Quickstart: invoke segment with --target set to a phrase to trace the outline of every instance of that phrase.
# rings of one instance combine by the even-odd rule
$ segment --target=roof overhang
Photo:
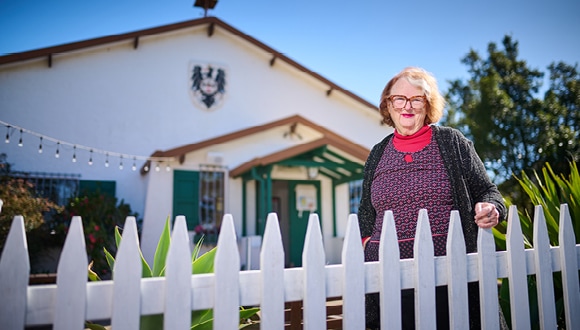
[[[317,125],[301,116],[296,115],[262,125],[252,127],[214,138],[164,151],[155,151],[151,157],[174,157],[183,163],[187,154],[213,146],[227,144],[246,137],[282,127],[289,127],[290,131],[297,127],[316,133],[316,138],[304,143],[299,142],[287,148],[251,159],[229,170],[230,177],[242,177],[250,172],[254,168],[260,168],[277,165],[290,167],[295,166],[314,167],[318,168],[320,174],[332,179],[336,183],[342,183],[362,178],[362,172],[365,161],[370,151],[366,148],[347,139],[335,133],[324,127]]]
[[[79,51],[84,49],[122,42],[130,42],[136,50],[139,46],[139,42],[141,38],[168,33],[179,30],[195,27],[206,27],[208,37],[212,36],[217,28],[236,36],[249,43],[254,45],[268,54],[272,54],[268,64],[273,67],[278,59],[284,62],[300,71],[305,73],[327,86],[325,92],[328,97],[335,92],[339,92],[350,98],[361,105],[374,111],[378,111],[378,107],[350,91],[339,86],[316,72],[312,71],[278,51],[229,25],[215,17],[204,17],[197,19],[191,20],[120,34],[106,36],[75,42],[38,49],[17,53],[8,54],[0,56],[0,65],[4,65],[32,60],[45,58],[49,67],[52,67],[52,63],[57,57],[67,53]]]

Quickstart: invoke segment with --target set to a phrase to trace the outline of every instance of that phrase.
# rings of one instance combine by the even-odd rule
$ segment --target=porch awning
[[[319,174],[327,177],[331,179],[335,185],[361,179],[363,175],[364,160],[353,156],[353,154],[360,157],[365,154],[365,151],[357,150],[349,150],[352,146],[342,144],[338,144],[330,138],[325,137],[308,143],[295,146],[291,148],[259,158],[255,158],[231,170],[230,177],[238,177],[251,176],[250,172],[254,168],[260,168],[276,166],[316,168]]]

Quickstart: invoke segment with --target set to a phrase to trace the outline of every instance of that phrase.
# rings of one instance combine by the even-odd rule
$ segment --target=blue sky
[[[486,58],[488,43],[495,42],[499,47],[506,33],[519,43],[519,58],[526,61],[532,68],[547,72],[547,65],[559,60],[573,65],[580,62],[580,0],[455,0],[447,1],[327,0],[219,0],[216,7],[209,14],[248,34],[346,89],[375,104],[388,79],[406,66],[421,66],[435,74],[443,91],[448,87],[447,81],[468,78],[466,67],[460,61],[472,48]],[[159,26],[202,17],[203,9],[193,7],[194,0],[102,0],[97,1],[71,0],[0,0],[0,54],[7,54]]]

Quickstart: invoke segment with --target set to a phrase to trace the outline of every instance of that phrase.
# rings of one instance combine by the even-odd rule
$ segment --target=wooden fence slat
[[[54,330],[67,329],[84,329],[86,306],[88,263],[81,216],[74,216],[71,221],[70,227],[66,237],[57,268],[57,289],[55,305],[54,326]]]
[[[239,252],[237,247],[236,236],[232,215],[227,213],[223,218],[222,225],[218,239],[214,270],[215,274],[215,283],[220,285],[215,285],[215,291],[214,322],[213,327],[217,330],[231,330],[238,329],[239,321],[239,283],[240,261]]]
[[[495,243],[491,229],[478,228],[477,248],[478,252],[478,265],[481,319],[481,328],[490,330],[495,329],[499,329],[499,310],[496,255],[495,250]]]
[[[0,295],[4,302],[0,311],[0,325],[9,329],[23,329],[26,318],[27,290],[30,268],[24,224],[24,220],[23,216],[14,216],[0,259]]]
[[[113,296],[111,325],[113,329],[120,329],[135,330],[139,329],[141,306],[140,299],[141,295],[140,289],[142,266],[140,255],[138,234],[136,224],[136,220],[134,216],[128,216],[125,221],[122,234],[122,239],[116,254],[113,276]]]
[[[261,329],[265,329],[280,330],[284,328],[284,287],[279,284],[284,278],[284,251],[278,219],[276,213],[270,213],[267,218],[264,235],[263,243],[260,254],[261,282],[261,303],[260,307],[261,317],[260,323]]]
[[[517,209],[513,204],[509,209],[508,220],[508,226],[506,236],[507,256],[509,265],[508,272],[510,299],[510,304],[512,327],[515,329],[531,329],[530,318],[528,292],[528,285],[524,241]]]
[[[551,248],[546,223],[542,206],[539,205],[535,207],[534,213],[533,236],[535,273],[537,289],[539,314],[540,329],[557,329],[557,323],[555,306],[552,265]]]
[[[356,213],[348,216],[346,232],[343,245],[342,254],[342,261],[344,273],[343,279],[353,279],[349,281],[343,280],[343,327],[346,329],[365,329],[365,311],[364,280],[364,255],[361,242],[361,237]]]
[[[165,303],[164,329],[186,330],[191,328],[191,292],[190,288],[191,284],[192,269],[191,264],[191,254],[185,216],[179,215],[175,220],[169,249],[166,262],[165,283],[166,288]]]
[[[562,278],[564,298],[564,304],[566,323],[567,329],[580,329],[580,292],[579,285],[578,268],[576,252],[574,230],[567,204],[562,204],[560,207],[559,232],[560,257],[562,266]]]
[[[436,329],[436,314],[433,306],[436,306],[435,293],[434,249],[428,215],[426,209],[421,209],[419,213],[417,226],[413,250],[414,250],[415,272],[415,321],[417,329]]]
[[[311,212],[309,217],[302,258],[304,277],[303,321],[305,330],[317,330],[326,328],[326,313],[320,313],[326,310],[326,294],[325,271],[325,255],[318,215]]]
[[[113,285],[114,285],[113,281],[108,280],[106,281],[91,281],[87,282],[86,310],[86,314],[85,318],[88,320],[104,320],[112,318],[112,312],[114,307],[113,302],[114,290]]]
[[[380,321],[382,329],[401,329],[402,324],[401,315],[401,282],[400,252],[399,251],[398,239],[393,215],[392,211],[386,211],[384,215],[379,245],[380,279],[380,286],[381,292],[379,296],[380,306]]]
[[[467,302],[468,298],[466,249],[459,212],[455,210],[451,212],[446,248],[447,254],[447,270],[449,306],[449,314],[450,312],[449,324],[451,329],[469,329],[469,310]]]

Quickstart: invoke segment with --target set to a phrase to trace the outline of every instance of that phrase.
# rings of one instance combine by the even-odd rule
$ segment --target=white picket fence
[[[325,265],[325,254],[318,215],[310,215],[303,253],[303,267],[285,269],[283,246],[277,217],[274,213],[268,216],[261,252],[260,270],[240,271],[240,259],[232,215],[224,216],[216,254],[214,274],[191,275],[191,255],[185,218],[178,215],[172,233],[172,241],[167,260],[166,277],[141,279],[141,264],[135,218],[127,217],[122,242],[118,250],[113,281],[87,282],[87,260],[81,217],[73,217],[58,267],[56,284],[28,286],[29,268],[26,239],[22,217],[15,217],[0,262],[0,328],[5,329],[22,329],[28,326],[49,324],[55,329],[83,329],[85,320],[109,320],[113,329],[138,330],[141,315],[164,314],[164,329],[190,329],[191,310],[214,309],[214,329],[238,329],[239,306],[260,306],[260,329],[284,329],[284,302],[303,301],[303,329],[317,330],[326,328],[326,298],[343,297],[343,329],[364,329],[364,293],[381,292],[382,329],[400,329],[400,289],[415,288],[417,325],[419,329],[435,329],[435,286],[449,285],[450,322],[452,329],[468,329],[467,282],[480,281],[482,325],[484,329],[499,329],[497,278],[510,278],[511,325],[515,329],[531,329],[528,301],[527,275],[536,274],[541,329],[556,329],[556,317],[552,272],[561,272],[564,294],[565,321],[568,329],[580,329],[580,295],[578,271],[580,262],[580,245],[576,245],[568,208],[564,203],[560,210],[559,248],[550,246],[542,207],[536,207],[534,225],[534,249],[525,249],[516,207],[509,208],[507,251],[496,252],[492,231],[480,229],[477,244],[479,253],[466,254],[458,212],[451,214],[446,256],[434,257],[427,211],[419,212],[414,259],[400,260],[396,233],[392,213],[386,212],[381,240],[380,261],[365,263],[356,214],[349,217],[342,253],[342,265]]]

